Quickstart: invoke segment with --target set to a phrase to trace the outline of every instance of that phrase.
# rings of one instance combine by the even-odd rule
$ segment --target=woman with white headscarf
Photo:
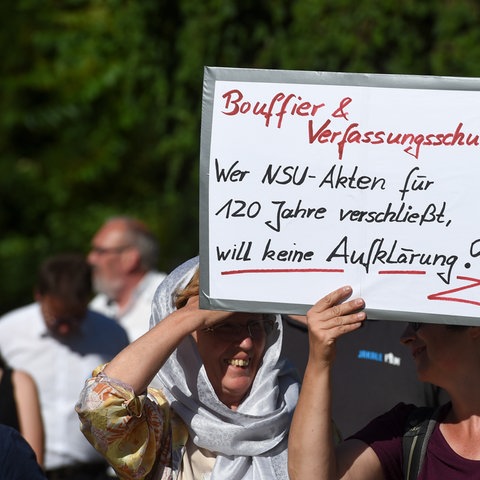
[[[290,422],[298,397],[298,380],[291,366],[279,358],[282,339],[282,328],[279,316],[247,313],[201,310],[198,306],[198,258],[194,258],[180,266],[165,279],[157,290],[153,303],[150,330],[124,350],[107,365],[99,368],[86,383],[76,407],[85,436],[107,459],[121,479],[235,480],[245,479],[258,480],[287,479],[287,440]],[[159,389],[148,387],[153,382]]]

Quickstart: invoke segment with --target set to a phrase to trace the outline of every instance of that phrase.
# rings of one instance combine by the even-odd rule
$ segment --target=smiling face
[[[193,334],[208,377],[220,401],[235,410],[244,398],[248,394],[260,366],[266,345],[267,334],[263,326],[264,317],[260,314],[235,313],[230,316],[228,321],[223,323],[221,329],[205,330],[199,330]],[[250,333],[246,325],[250,324]]]

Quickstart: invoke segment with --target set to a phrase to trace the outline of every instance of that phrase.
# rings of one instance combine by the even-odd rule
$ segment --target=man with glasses
[[[49,480],[102,480],[107,478],[106,465],[102,458],[88,443],[79,430],[74,405],[86,379],[98,365],[110,361],[115,355],[129,344],[125,330],[112,319],[87,309],[91,294],[91,270],[83,255],[71,254],[59,254],[46,259],[40,266],[35,287],[35,302],[8,313],[0,319],[0,350],[6,362],[14,368],[28,372],[36,382],[39,392],[41,410],[45,431],[45,455],[44,466]]]
[[[123,216],[109,218],[94,236],[88,258],[93,274],[93,285],[97,295],[90,304],[91,308],[116,319],[126,330],[131,342],[148,331],[152,300],[157,287],[165,277],[165,273],[157,271],[159,249],[157,241],[152,233],[145,224],[136,219]]]

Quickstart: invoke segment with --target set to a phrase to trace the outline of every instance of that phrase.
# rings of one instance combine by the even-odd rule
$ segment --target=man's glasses
[[[211,333],[223,340],[229,341],[238,339],[246,336],[246,334],[254,340],[258,340],[267,336],[273,331],[275,323],[273,320],[258,320],[254,321],[251,321],[246,324],[231,323],[227,323],[216,325],[203,329],[203,331]]]
[[[124,246],[113,247],[107,248],[109,247],[92,246],[90,251],[98,255],[113,254],[119,254],[123,252],[125,250],[132,247],[130,245],[126,245]]]

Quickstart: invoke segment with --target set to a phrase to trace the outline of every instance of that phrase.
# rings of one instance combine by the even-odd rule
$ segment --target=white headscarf
[[[276,318],[277,329],[269,335],[263,360],[248,395],[235,412],[220,402],[209,381],[194,341],[191,335],[184,339],[157,374],[165,395],[173,408],[185,422],[195,445],[218,454],[210,480],[257,480],[288,479],[287,466],[287,438],[292,415],[297,402],[299,388],[298,377],[289,363],[279,359],[282,341],[282,324],[279,314]],[[164,280],[156,292],[152,307],[151,328],[175,310],[175,295],[186,286],[198,267],[198,256],[181,265]]]

